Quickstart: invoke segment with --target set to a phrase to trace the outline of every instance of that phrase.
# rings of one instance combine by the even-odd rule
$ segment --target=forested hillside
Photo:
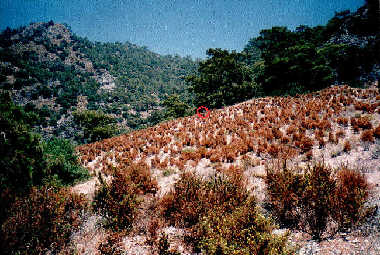
[[[230,52],[220,49],[209,49],[207,53],[209,57],[200,63],[198,74],[189,76],[190,90],[195,94],[195,105],[209,105],[212,109],[244,101],[248,98],[266,95],[292,95],[320,90],[334,84],[348,84],[359,88],[374,82],[380,78],[380,28],[378,6],[364,5],[355,12],[345,11],[337,13],[325,26],[319,26],[311,27],[300,25],[293,31],[285,27],[274,27],[262,30],[258,36],[250,39],[242,52]]]
[[[189,58],[182,58],[178,56],[161,56],[150,51],[145,47],[139,47],[128,42],[122,43],[107,43],[91,42],[74,34],[67,25],[50,23],[33,23],[28,26],[15,29],[5,29],[0,36],[0,89],[12,91],[14,102],[25,106],[26,110],[38,113],[40,117],[35,129],[46,137],[53,135],[73,139],[79,142],[87,142],[92,140],[86,137],[79,123],[75,122],[72,113],[76,111],[93,110],[100,111],[99,115],[110,114],[121,131],[130,129],[139,128],[149,125],[149,113],[154,109],[160,109],[160,104],[167,95],[174,93],[183,93],[185,89],[184,77],[196,71],[197,63]],[[110,136],[110,128],[103,133],[103,138]]]

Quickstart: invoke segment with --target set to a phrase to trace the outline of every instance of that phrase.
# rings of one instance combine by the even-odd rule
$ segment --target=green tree
[[[116,123],[116,119],[110,115],[105,114],[101,111],[89,110],[85,110],[83,111],[77,111],[73,112],[74,120],[83,130],[84,138],[83,136],[84,142],[93,142],[111,137],[117,133],[117,128],[115,124]]]
[[[190,110],[190,106],[183,102],[177,94],[174,94],[170,96],[163,102],[163,106],[165,106],[166,113],[165,114],[166,118],[177,118],[185,116],[189,114]]]
[[[15,105],[8,93],[0,93],[0,154],[0,189],[8,187],[20,191],[24,190],[31,185],[40,183],[45,165],[43,158],[43,149],[40,137],[38,134],[31,132],[30,125],[36,121],[38,115],[31,113],[27,113],[20,107]]]
[[[317,90],[327,86],[333,82],[333,71],[324,55],[320,54],[317,47],[323,37],[321,28],[312,29],[305,26],[299,26],[295,32],[291,32],[285,27],[273,27],[272,29],[262,30],[256,41],[258,46],[262,51],[262,57],[264,61],[264,68],[257,77],[257,81],[262,85],[265,93],[270,95],[273,94],[278,95],[290,93],[292,91],[301,92]]]
[[[230,53],[226,50],[218,49],[209,49],[207,51],[208,59],[199,64],[198,75],[187,76],[186,80],[190,83],[189,91],[195,93],[195,105],[199,106],[203,105],[210,108],[216,108],[232,104],[246,100],[255,96],[254,91],[254,87],[255,85],[252,79],[252,69],[247,64],[243,62],[245,57],[244,54],[234,52]]]
[[[165,115],[163,111],[161,110],[155,110],[155,112],[154,110],[148,118],[147,117],[147,122],[152,126],[153,126],[165,120]]]

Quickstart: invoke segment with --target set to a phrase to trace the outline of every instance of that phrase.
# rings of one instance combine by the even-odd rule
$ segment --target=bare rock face
[[[102,86],[101,85],[100,90],[105,90],[112,91],[115,87],[115,78],[106,70],[104,70],[104,71],[100,77],[98,76],[97,80]]]

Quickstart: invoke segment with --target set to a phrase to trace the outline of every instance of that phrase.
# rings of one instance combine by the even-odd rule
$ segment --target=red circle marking
[[[209,117],[210,113],[209,109],[207,107],[201,106],[197,108],[197,115],[200,117],[205,119],[205,118]],[[203,115],[201,112],[200,114],[200,110],[201,110],[204,109],[206,110],[206,115]]]

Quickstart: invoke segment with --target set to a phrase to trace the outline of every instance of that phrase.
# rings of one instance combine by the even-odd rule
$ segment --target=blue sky
[[[74,33],[91,40],[104,42],[127,41],[142,46],[146,46],[151,50],[158,53],[205,58],[207,48],[220,48],[241,51],[250,38],[257,36],[260,30],[281,25],[293,29],[301,24],[312,26],[325,24],[333,16],[335,11],[341,11],[347,9],[354,11],[364,4],[364,0],[246,0],[121,0],[0,0],[0,30],[4,30],[7,26],[14,28],[34,22],[47,21],[52,20],[58,23],[66,23],[70,25]]]

